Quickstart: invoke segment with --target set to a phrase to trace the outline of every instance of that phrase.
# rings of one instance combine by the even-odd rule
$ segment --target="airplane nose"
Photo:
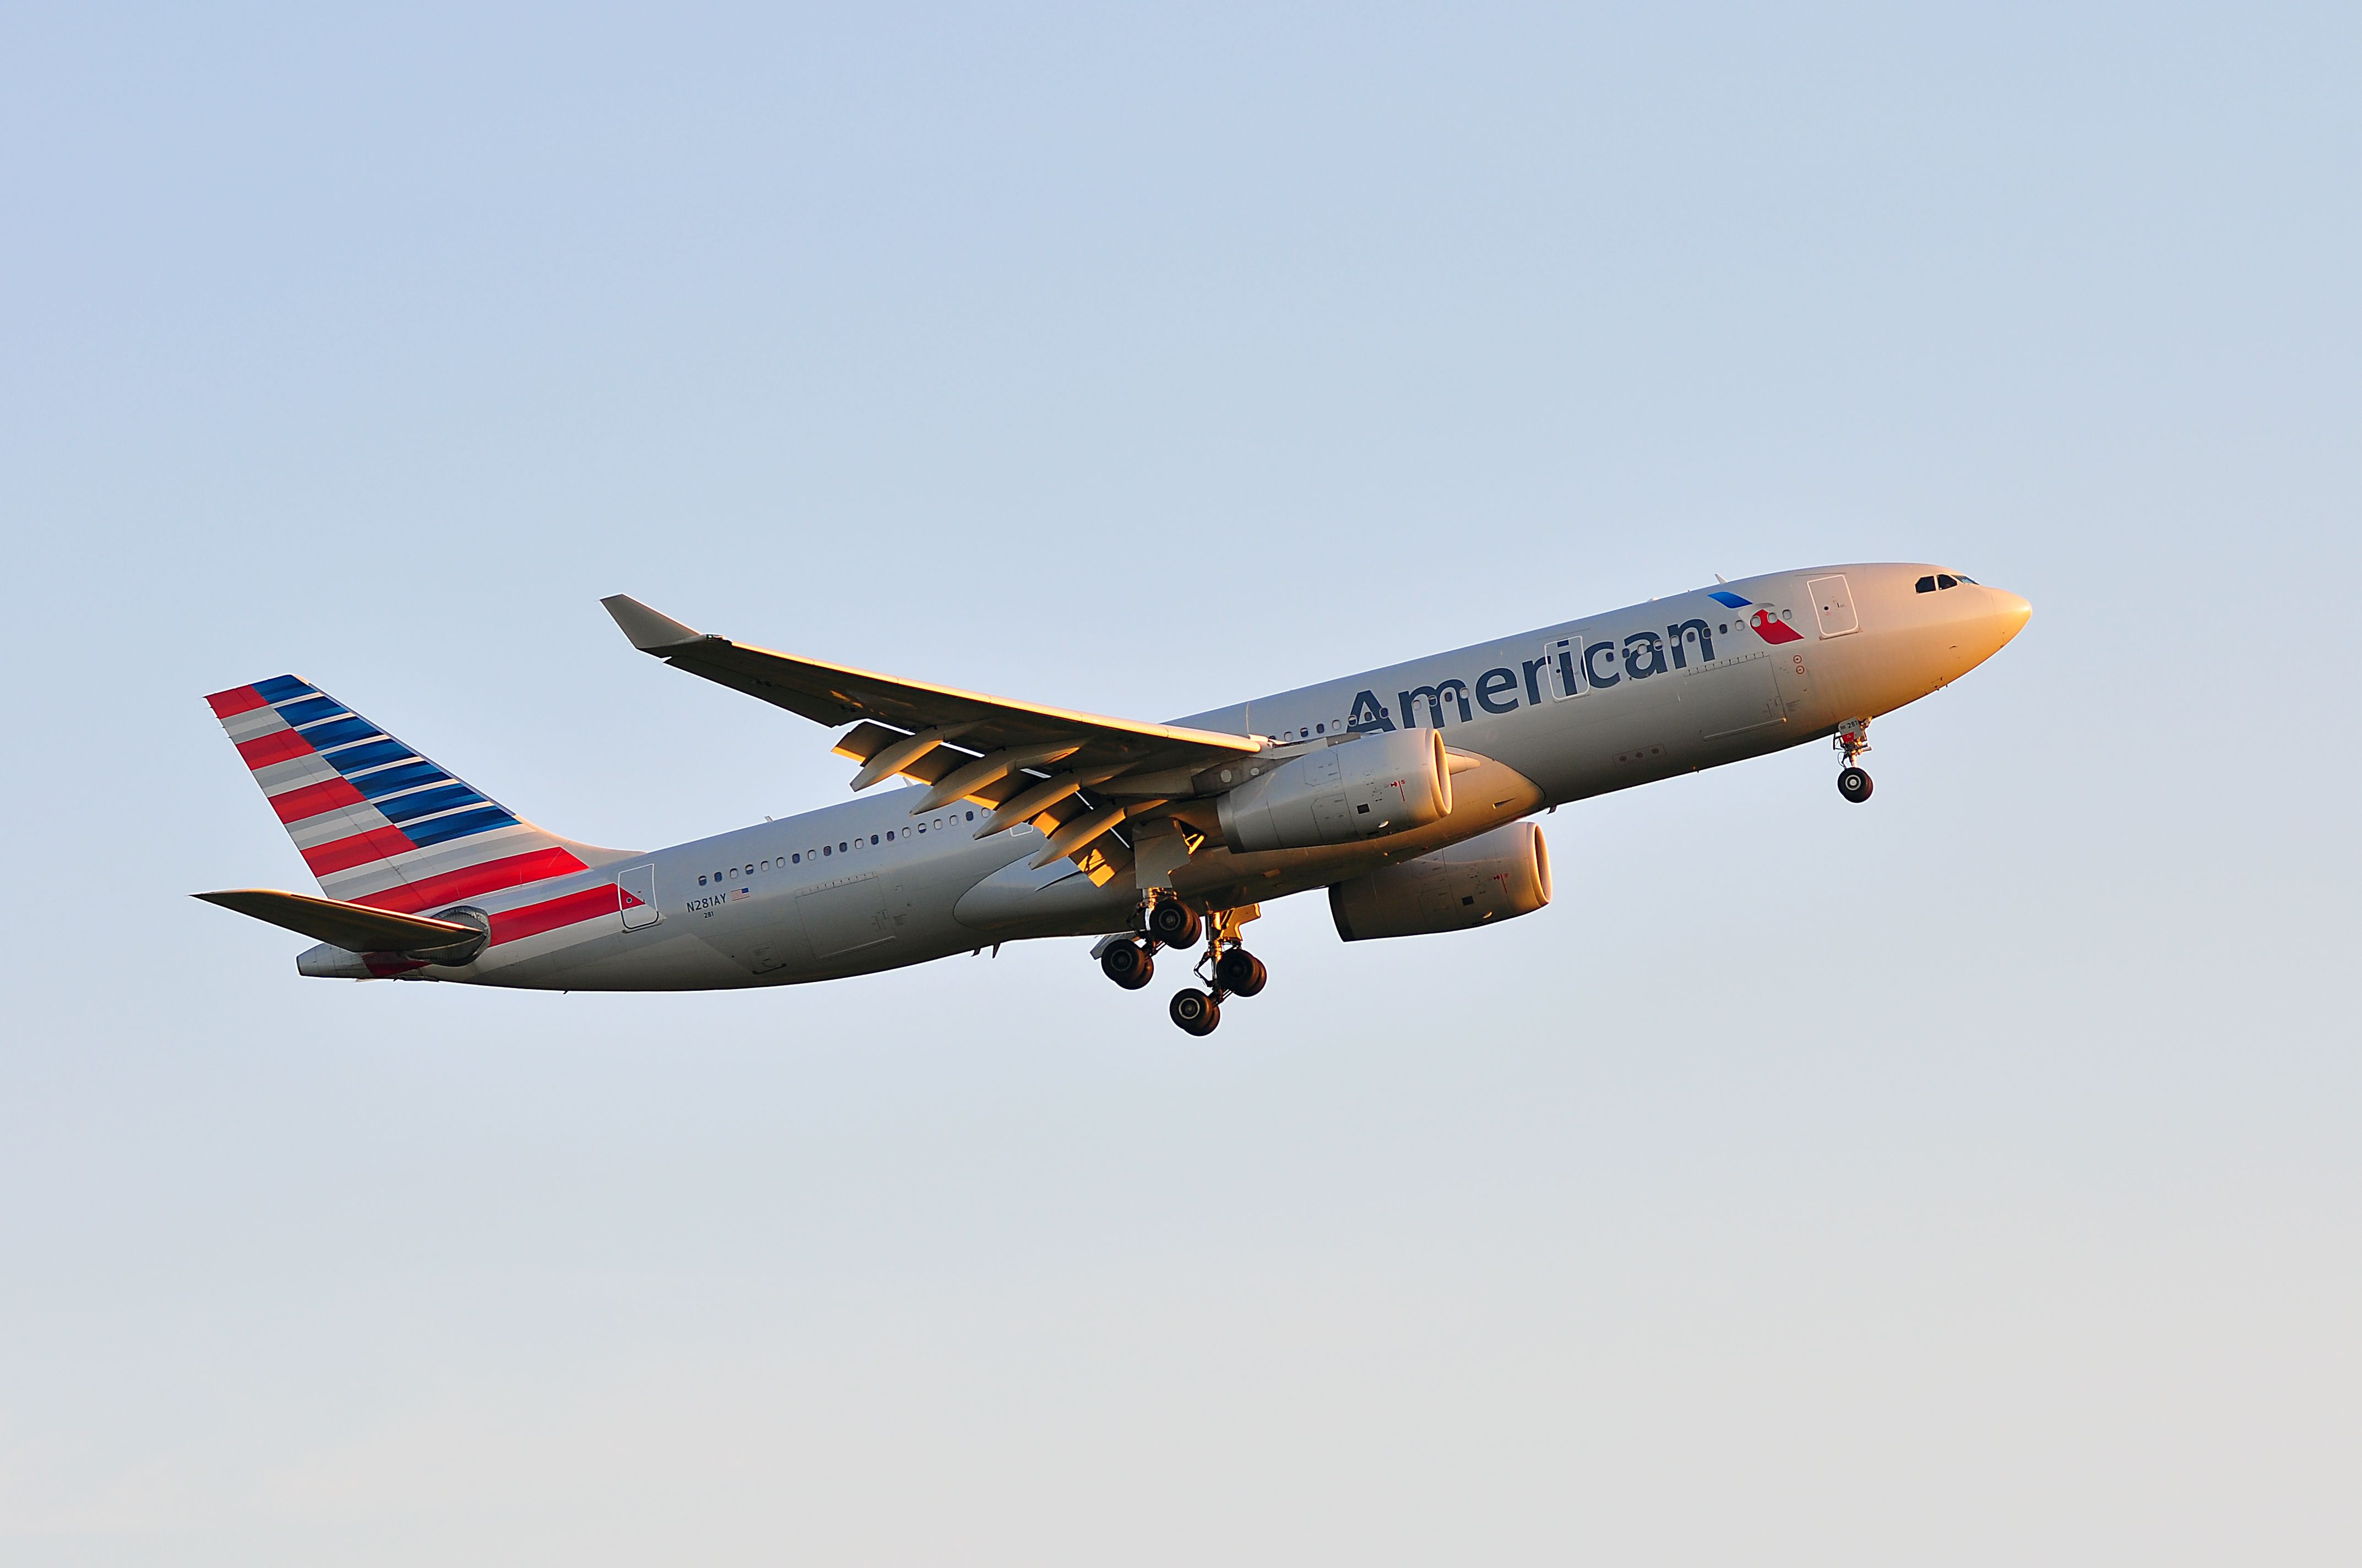
[[[2031,618],[2032,609],[2030,602],[2020,596],[1996,589],[1987,590],[1994,602],[1992,616],[1996,649],[2013,640]]]

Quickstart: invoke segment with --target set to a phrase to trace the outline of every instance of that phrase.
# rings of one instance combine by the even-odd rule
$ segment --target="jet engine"
[[[1461,843],[1330,887],[1330,914],[1343,941],[1441,933],[1472,928],[1534,912],[1551,902],[1551,883],[1546,843],[1537,824],[1520,821],[1495,828]]]
[[[1217,814],[1224,839],[1234,851],[1257,851],[1338,845],[1428,825],[1449,814],[1451,807],[1451,774],[1440,730],[1406,729],[1369,734],[1303,754],[1249,779],[1220,796]]]

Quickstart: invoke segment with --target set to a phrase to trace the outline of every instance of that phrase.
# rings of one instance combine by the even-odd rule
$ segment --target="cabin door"
[[[642,928],[657,923],[661,918],[655,890],[655,867],[652,861],[629,868],[619,873],[616,880],[623,927],[626,930]]]
[[[1851,634],[1859,630],[1859,619],[1845,576],[1840,574],[1813,579],[1807,585],[1807,594],[1811,596],[1821,638],[1827,639]]]

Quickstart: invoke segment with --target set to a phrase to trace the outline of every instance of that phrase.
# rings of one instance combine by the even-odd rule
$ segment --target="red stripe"
[[[611,883],[567,894],[538,904],[493,915],[489,945],[494,946],[617,913],[616,888]]]
[[[252,771],[296,757],[313,754],[313,748],[298,732],[289,729],[271,733],[238,744],[237,748]]]
[[[414,850],[418,847],[396,828],[377,828],[304,850],[304,857],[315,876],[324,876],[359,865],[382,861]]]
[[[267,706],[267,702],[252,685],[246,685],[210,695],[205,697],[218,718],[226,718]]]
[[[563,849],[548,847],[458,870],[355,898],[352,902],[403,913],[413,913],[450,904],[468,897],[502,890],[587,869],[582,861]]]
[[[354,785],[341,776],[292,790],[269,797],[271,805],[282,823],[298,822],[336,808],[363,803],[365,798]]]

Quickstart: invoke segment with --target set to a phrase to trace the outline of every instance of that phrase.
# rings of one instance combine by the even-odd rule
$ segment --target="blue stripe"
[[[1734,609],[1747,606],[1750,601],[1736,594],[1726,591],[1710,591],[1708,596],[1727,608]]]
[[[289,725],[297,727],[348,711],[342,704],[327,696],[313,696],[299,700],[276,704],[280,715]]]
[[[316,688],[291,675],[283,675],[254,683],[254,689],[269,703],[276,704],[298,696],[314,694]]]
[[[448,774],[434,763],[423,758],[354,779],[353,784],[365,796],[373,799],[403,790],[425,784],[453,782]]]
[[[379,811],[392,821],[401,822],[468,805],[489,804],[488,799],[464,784],[456,781],[377,803]]]
[[[353,717],[315,725],[301,731],[304,739],[318,751],[366,739],[377,738],[381,733],[375,725],[366,719]]]
[[[516,819],[503,807],[489,805],[483,807],[457,813],[452,816],[414,825],[404,829],[405,834],[416,846],[425,847],[494,828],[516,825]]]
[[[360,771],[413,756],[411,751],[404,743],[387,738],[366,742],[338,750],[326,759],[348,777]]]

